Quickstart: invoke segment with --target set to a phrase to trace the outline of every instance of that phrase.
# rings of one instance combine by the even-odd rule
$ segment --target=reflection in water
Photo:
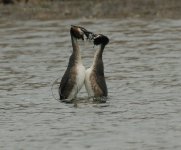
[[[64,20],[63,22],[59,21],[46,21],[16,22],[1,21],[0,28],[0,60],[1,64],[0,71],[0,119],[1,134],[0,143],[0,149],[61,149],[94,149],[129,149],[172,149],[176,150],[181,148],[181,130],[180,126],[181,122],[181,105],[180,101],[181,93],[181,58],[180,46],[181,34],[180,21],[167,20],[157,21],[149,21],[127,20],[123,21],[115,20]],[[94,32],[101,33],[109,36],[110,42],[103,54],[107,84],[109,92],[109,100],[105,103],[96,103],[88,99],[87,94],[84,87],[80,92],[76,101],[70,104],[62,103],[57,101],[52,97],[51,86],[55,79],[61,78],[66,68],[67,63],[72,50],[70,41],[69,30],[71,24],[78,24],[84,26]],[[94,53],[97,47],[81,42],[83,60],[86,68],[90,67]],[[58,97],[57,88],[55,84],[53,91],[56,97]]]

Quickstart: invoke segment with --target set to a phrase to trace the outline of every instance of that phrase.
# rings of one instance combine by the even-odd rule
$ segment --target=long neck
[[[71,38],[73,50],[72,56],[71,56],[75,63],[81,63],[81,57],[80,50],[77,39],[71,34]]]
[[[105,45],[101,44],[99,47],[99,48],[96,52],[94,56],[93,65],[93,69],[99,74],[104,76],[104,67],[103,63],[102,58],[103,51],[105,47]]]

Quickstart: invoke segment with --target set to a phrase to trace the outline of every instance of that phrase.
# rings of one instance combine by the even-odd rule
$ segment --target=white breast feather
[[[77,74],[76,79],[76,83],[73,88],[72,91],[69,96],[68,99],[72,99],[76,97],[77,93],[79,92],[82,87],[84,83],[85,75],[85,68],[82,64],[78,64],[76,67]]]
[[[90,79],[90,75],[92,71],[92,67],[90,67],[90,68],[86,70],[85,81],[85,86],[89,96],[90,97],[94,96],[94,93],[92,88]]]

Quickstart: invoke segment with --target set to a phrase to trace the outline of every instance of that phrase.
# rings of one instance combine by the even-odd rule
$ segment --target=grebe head
[[[77,38],[84,40],[84,35],[85,35],[87,39],[92,40],[93,40],[94,34],[91,32],[80,26],[71,25],[71,29],[72,31],[70,32],[73,32],[73,36],[75,36]]]
[[[73,36],[78,39],[80,39],[84,40],[84,33],[81,29],[81,28],[77,26],[73,26],[72,24],[70,31],[70,32],[72,35]]]
[[[101,34],[97,34],[97,36],[95,33],[94,38],[94,45],[101,45],[99,44],[107,45],[109,42],[109,38],[108,37]]]

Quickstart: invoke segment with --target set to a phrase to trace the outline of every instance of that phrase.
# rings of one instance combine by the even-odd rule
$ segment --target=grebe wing
[[[64,97],[68,96],[69,93],[73,87],[73,84],[71,78],[70,69],[67,69],[62,78],[60,84],[59,88],[59,92],[62,97]]]
[[[97,76],[96,78],[98,86],[99,86],[103,93],[103,96],[107,96],[107,87],[104,76]]]

